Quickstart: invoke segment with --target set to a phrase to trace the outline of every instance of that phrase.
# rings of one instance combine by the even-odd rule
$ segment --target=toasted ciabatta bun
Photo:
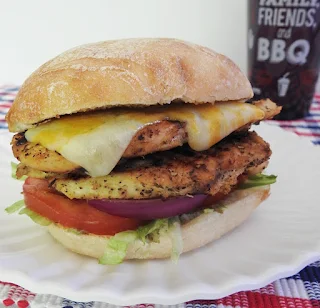
[[[248,79],[230,59],[207,48],[179,40],[162,38],[158,39],[130,39],[101,42],[80,46],[65,52],[43,65],[30,76],[22,86],[6,118],[11,132],[21,132],[44,120],[68,114],[118,106],[145,106],[170,103],[175,100],[198,104],[219,101],[245,100],[252,97],[253,93]]]
[[[182,226],[183,252],[187,252],[205,245],[219,238],[239,225],[246,220],[255,208],[264,200],[268,197],[270,189],[268,185],[260,187],[243,190],[237,190],[230,194],[223,202],[224,208],[222,213],[216,212],[204,213],[188,222]],[[51,235],[64,246],[76,253],[89,256],[99,258],[103,255],[109,236],[88,235],[78,235],[69,231],[58,225],[52,224],[48,227]],[[170,234],[165,234],[160,237],[160,243],[153,242],[144,244],[143,242],[138,240],[129,245],[126,257],[126,259],[147,259],[168,258],[171,254],[172,244]]]

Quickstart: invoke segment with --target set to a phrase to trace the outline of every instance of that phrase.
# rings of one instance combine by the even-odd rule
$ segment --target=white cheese
[[[237,129],[246,124],[261,120],[264,116],[264,112],[253,105],[241,102],[221,102],[213,104],[204,104],[200,105],[186,104],[176,106],[172,105],[139,109],[117,109],[64,116],[28,130],[25,134],[27,141],[39,143],[48,149],[56,151],[70,161],[86,169],[89,175],[94,177],[108,175],[118,162],[134,136],[141,128],[156,121],[167,120],[185,122],[190,147],[197,151],[206,150]]]

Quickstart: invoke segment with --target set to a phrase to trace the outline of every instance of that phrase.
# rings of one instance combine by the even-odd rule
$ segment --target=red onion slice
[[[161,218],[166,218],[190,212],[194,209],[202,205],[207,196],[205,195],[194,195],[196,196],[170,198],[165,200],[159,199],[128,200],[112,199],[88,200],[88,204],[99,210],[109,213],[109,214],[119,216],[144,220],[151,220]]]

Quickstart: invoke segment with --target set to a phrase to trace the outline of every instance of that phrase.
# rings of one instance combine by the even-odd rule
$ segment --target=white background
[[[246,0],[49,0],[0,0],[0,83],[20,83],[43,63],[67,49],[85,43],[111,39],[134,37],[174,37],[187,40],[207,46],[230,57],[245,71],[247,63],[246,54],[247,13]]]

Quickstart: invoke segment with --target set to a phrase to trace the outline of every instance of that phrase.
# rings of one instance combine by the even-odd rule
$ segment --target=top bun
[[[44,64],[27,79],[22,86],[6,118],[11,132],[20,132],[32,127],[39,122],[62,115],[98,109],[103,109],[118,106],[146,106],[160,104],[168,104],[175,100],[198,104],[219,101],[243,100],[253,97],[251,85],[246,77],[230,59],[207,48],[179,40],[162,38],[158,39],[127,39],[101,42],[79,46],[65,52]]]

